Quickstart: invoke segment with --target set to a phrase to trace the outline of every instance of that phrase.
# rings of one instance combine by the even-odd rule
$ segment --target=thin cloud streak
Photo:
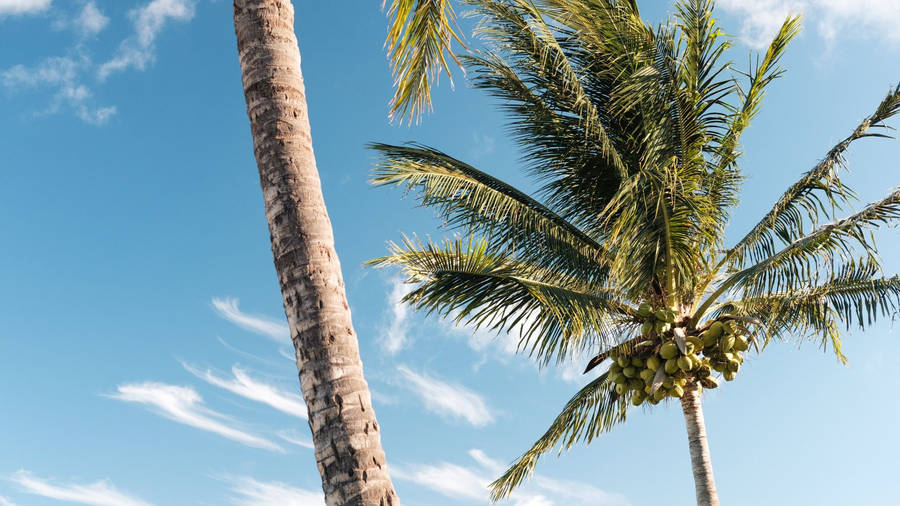
[[[310,449],[315,449],[313,442],[306,439],[298,435],[296,431],[290,430],[284,430],[277,432],[278,437],[294,445]]]
[[[230,477],[225,479],[230,483],[231,490],[234,495],[231,499],[231,504],[238,506],[323,506],[325,503],[323,494],[318,491],[312,491],[292,486],[279,482],[262,482],[249,477]]]
[[[395,277],[390,280],[391,290],[388,298],[389,308],[389,313],[388,315],[389,323],[386,328],[382,329],[381,343],[383,350],[389,354],[394,355],[408,345],[409,340],[407,334],[408,329],[409,307],[402,300],[410,291],[412,286],[404,282],[402,278]]]
[[[459,385],[454,385],[423,374],[417,374],[402,364],[397,369],[403,378],[403,385],[411,390],[420,397],[424,404],[426,409],[441,416],[463,420],[473,426],[478,427],[488,425],[494,421],[494,417],[482,396]]]
[[[19,485],[27,493],[57,500],[96,506],[153,506],[149,503],[119,491],[108,481],[100,481],[86,485],[77,484],[63,485],[53,485],[48,481],[35,477],[29,471],[21,470],[12,475],[9,479]],[[4,504],[1,500],[0,504]]]
[[[488,485],[507,468],[502,463],[488,456],[481,449],[471,449],[469,455],[479,467],[465,466],[444,462],[436,464],[393,465],[391,472],[397,479],[412,482],[446,496],[482,503],[490,503]],[[620,494],[613,494],[586,483],[568,480],[558,480],[539,475],[533,475],[531,479],[513,493],[509,499],[514,506],[551,506],[555,505],[578,506],[628,506],[628,501]]]
[[[248,446],[284,453],[283,448],[268,439],[248,433],[224,423],[231,421],[228,417],[204,406],[202,397],[192,388],[152,382],[125,384],[117,386],[117,393],[107,396],[120,401],[142,404],[158,414],[171,420],[225,437]]]
[[[235,298],[212,298],[212,304],[217,313],[223,318],[247,330],[270,338],[278,342],[283,343],[290,338],[290,333],[287,325],[274,319],[262,316],[246,314],[239,309],[239,300]]]
[[[134,26],[134,35],[124,40],[115,54],[110,60],[100,65],[97,74],[99,79],[103,81],[113,74],[131,68],[142,70],[155,58],[155,42],[159,34],[169,21],[190,21],[194,15],[194,2],[190,0],[153,0],[147,4],[130,12]]]
[[[212,385],[222,388],[242,397],[267,405],[284,413],[304,419],[308,419],[308,414],[306,406],[298,394],[281,389],[257,379],[248,376],[246,372],[235,365],[232,369],[233,379],[218,376],[210,369],[202,371],[186,363],[182,362],[183,367],[190,373]]]

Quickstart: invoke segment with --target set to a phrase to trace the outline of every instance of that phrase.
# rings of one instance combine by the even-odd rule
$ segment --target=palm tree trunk
[[[701,403],[701,392],[696,382],[689,382],[686,386],[684,395],[680,397],[687,430],[697,501],[697,506],[718,506],[719,502],[715,485]]]
[[[363,371],[329,219],[325,207],[313,150],[298,46],[293,26],[293,7],[290,0],[234,0],[234,19],[243,83],[274,258],[297,361],[302,392],[307,408],[327,506],[363,505],[381,506],[400,505],[389,476],[380,434]]]

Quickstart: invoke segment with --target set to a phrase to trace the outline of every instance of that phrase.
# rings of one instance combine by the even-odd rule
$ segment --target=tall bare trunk
[[[312,146],[306,99],[300,66],[300,54],[293,26],[293,6],[289,0],[234,0],[234,20],[244,88],[274,258],[296,355],[302,392],[307,408],[327,506],[350,505],[381,506],[400,505],[389,476],[380,439],[380,433],[364,376],[329,219],[325,207]]]
[[[718,506],[719,502],[715,485],[701,403],[701,392],[696,382],[691,382],[685,387],[685,392],[681,399],[682,407],[687,429],[694,481],[698,506]]]

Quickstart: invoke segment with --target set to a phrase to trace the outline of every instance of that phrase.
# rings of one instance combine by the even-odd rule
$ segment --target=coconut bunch
[[[749,349],[749,341],[744,335],[745,330],[727,317],[709,323],[699,330],[688,331],[677,322],[674,311],[667,309],[654,310],[648,305],[642,305],[637,313],[643,321],[642,336],[649,338],[627,350],[623,347],[610,350],[608,356],[613,362],[609,369],[609,376],[619,396],[629,394],[633,405],[638,406],[646,402],[655,405],[668,397],[679,398],[683,396],[686,385],[690,382],[696,382],[704,388],[717,388],[718,382],[712,371],[720,372],[725,380],[732,381],[743,363],[743,353]]]

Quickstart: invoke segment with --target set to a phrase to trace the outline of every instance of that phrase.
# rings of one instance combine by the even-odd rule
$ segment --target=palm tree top
[[[445,218],[445,226],[469,237],[437,242],[406,238],[373,264],[401,266],[416,287],[405,299],[417,307],[473,325],[520,333],[520,348],[544,364],[592,353],[595,366],[614,353],[630,353],[638,344],[700,334],[715,322],[731,322],[762,346],[772,339],[815,339],[842,359],[840,331],[868,325],[900,308],[900,277],[883,275],[872,229],[900,219],[900,189],[851,213],[857,195],[840,177],[848,148],[862,138],[887,136],[887,120],[900,111],[900,86],[891,89],[875,110],[782,195],[767,213],[737,241],[727,246],[724,228],[739,199],[742,180],[740,138],[760,108],[766,90],[783,72],[779,62],[801,26],[797,17],[787,17],[765,52],[752,57],[750,68],[741,71],[725,58],[730,43],[714,20],[712,0],[680,0],[672,20],[654,27],[642,20],[634,0],[467,0],[479,22],[477,32],[487,49],[459,57],[472,84],[497,98],[509,118],[508,128],[521,149],[526,170],[539,182],[539,190],[531,196],[443,152],[421,145],[371,145],[380,155],[372,180],[375,185],[401,185]],[[493,486],[495,497],[504,497],[532,471],[540,455],[553,448],[590,440],[624,419],[631,393],[615,393],[608,371],[577,393],[547,433]],[[643,306],[675,313],[669,328],[646,331]]]

